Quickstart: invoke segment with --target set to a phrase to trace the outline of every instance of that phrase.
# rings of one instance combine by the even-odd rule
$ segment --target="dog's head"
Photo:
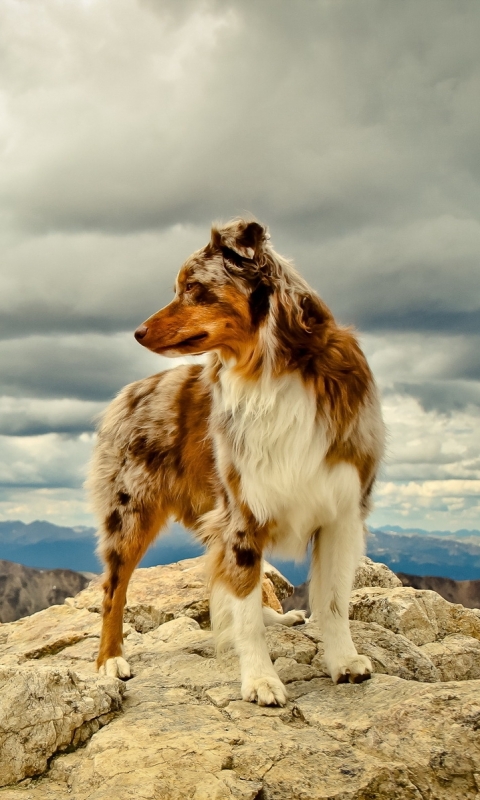
[[[188,354],[198,354],[215,350],[227,359],[233,356],[238,360],[245,355],[245,350],[253,347],[260,326],[268,314],[270,298],[273,288],[265,263],[265,251],[268,234],[266,229],[257,222],[238,219],[221,226],[213,226],[211,233],[211,240],[203,249],[193,254],[181,268],[176,280],[174,300],[147,320],[135,331],[135,336],[141,344],[157,353],[172,357]]]

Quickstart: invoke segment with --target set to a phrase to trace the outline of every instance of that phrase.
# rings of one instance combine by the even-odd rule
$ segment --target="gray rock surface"
[[[472,637],[461,634],[452,634],[439,641],[428,643],[419,648],[430,660],[436,667],[440,680],[444,681],[457,680],[480,680],[480,641]]]
[[[358,589],[364,587],[371,587],[394,588],[402,586],[401,580],[384,564],[372,561],[369,557],[363,556],[356,571],[353,589]]]
[[[365,587],[352,592],[350,607],[350,618],[366,622],[374,622],[397,633],[401,633],[415,644],[420,645],[439,640],[450,634],[461,633],[480,640],[480,617],[476,610],[467,609],[460,605],[450,603],[431,590],[417,590],[407,587],[389,589],[374,587]]]
[[[172,564],[136,570],[129,583],[124,618],[125,622],[130,623],[139,633],[145,633],[172,619],[181,616],[187,616],[197,621],[204,628],[209,628],[209,595],[205,578],[205,558],[201,557],[188,559]],[[98,613],[101,609],[103,595],[102,586],[103,578],[100,576],[91,581],[87,588],[66,602],[76,608]],[[265,563],[265,576],[272,582],[277,598],[277,602],[293,592],[293,587],[273,566]],[[269,598],[268,584],[264,590],[264,598]],[[280,605],[276,610],[281,610]]]
[[[125,687],[118,679],[81,676],[66,668],[49,668],[26,665],[22,667],[0,668],[0,786],[19,781],[26,777],[40,774],[46,770],[49,758],[55,753],[70,746],[77,747],[108,722],[121,707],[121,700]]]
[[[33,749],[43,777],[31,781],[27,756],[22,770],[8,774],[11,785],[0,790],[0,800],[47,800],[70,797],[76,800],[184,800],[228,800],[241,797],[247,800],[321,800],[426,800],[478,800],[480,789],[480,680],[476,680],[480,642],[476,637],[480,618],[442,600],[432,592],[417,592],[394,585],[359,588],[352,593],[352,634],[357,647],[372,659],[376,672],[365,684],[336,686],[324,675],[322,632],[313,622],[292,629],[274,625],[266,630],[268,646],[278,672],[287,685],[290,699],[285,708],[263,708],[241,701],[238,660],[231,652],[217,659],[210,631],[189,613],[188,583],[195,582],[195,564],[185,577],[185,563],[168,567],[142,571],[138,600],[174,617],[144,632],[126,622],[126,653],[135,674],[125,685],[122,713],[115,712],[120,682],[111,678],[109,686],[92,671],[98,640],[99,614],[86,594],[29,624],[22,621],[0,628],[0,663],[13,658],[21,665],[4,669],[4,676],[33,674],[33,682],[20,677],[32,707],[31,718],[42,711],[42,690],[33,691],[41,676],[55,700],[48,707],[62,710],[56,716],[46,712],[56,732],[40,738],[51,743],[44,758],[39,740]],[[27,747],[19,718],[7,709],[4,716],[13,731],[14,753]],[[177,581],[181,594],[159,601],[167,572],[171,588]],[[202,600],[202,587],[192,586],[192,603]],[[185,612],[171,607],[183,601]],[[67,711],[69,691],[75,701]],[[35,623],[40,636],[34,641]]]

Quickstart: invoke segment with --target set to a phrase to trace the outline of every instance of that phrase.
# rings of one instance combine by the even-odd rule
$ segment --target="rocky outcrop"
[[[200,558],[169,566],[138,571],[129,594],[124,631],[126,650],[134,675],[125,685],[116,679],[101,678],[93,671],[99,633],[99,587],[96,583],[65,605],[51,608],[25,620],[0,626],[0,663],[8,665],[0,673],[0,741],[9,745],[0,749],[0,800],[42,800],[71,797],[75,800],[145,799],[246,800],[334,799],[473,800],[480,792],[479,614],[450,604],[433,593],[404,589],[387,569],[362,563],[352,597],[352,634],[358,648],[370,657],[376,670],[370,682],[334,686],[324,672],[322,634],[315,622],[292,628],[272,625],[266,632],[271,657],[291,696],[286,708],[262,708],[241,700],[237,657],[231,652],[217,659],[205,618],[207,598]],[[291,589],[277,576],[270,584],[280,596]]]
[[[431,590],[417,590],[407,587],[388,589],[376,587],[363,587],[352,592],[350,607],[350,618],[367,622],[374,622],[396,633],[401,633],[417,645],[422,645],[442,639],[450,634],[461,633],[480,640],[480,609],[467,609],[460,605],[450,603]]]
[[[372,587],[393,588],[402,586],[402,582],[386,565],[372,561],[369,557],[363,557],[356,573],[354,585],[354,589],[365,587]],[[292,593],[283,600],[282,605],[285,611],[297,608],[305,609],[309,611],[308,588],[308,582],[296,587]]]
[[[473,608],[480,608],[480,580],[454,580],[449,578],[436,576],[426,576],[412,575],[400,572],[397,574],[403,585],[412,587],[418,589],[429,589],[434,591],[450,602],[455,603],[459,603],[466,607]]]
[[[179,616],[187,616],[197,621],[202,628],[209,628],[209,602],[204,571],[204,557],[185,560],[172,564],[136,570],[130,581],[124,619],[140,633],[145,633]],[[267,564],[265,569],[264,594],[264,602],[268,600],[277,611],[282,611],[279,601],[293,592],[293,586],[272,566]],[[86,589],[66,602],[75,608],[96,612],[100,611],[103,597],[102,584],[102,576],[97,576]]]
[[[125,687],[119,681],[109,678],[81,677],[71,670],[64,668],[34,667],[27,665],[20,668],[0,668],[0,786],[16,782],[26,777],[40,774],[47,768],[49,759],[53,754],[70,746],[77,747],[111,719],[114,713],[119,710]]]
[[[43,609],[51,605],[63,603],[66,597],[79,592],[88,584],[89,580],[81,573],[65,569],[46,570],[33,568],[9,561],[0,560],[0,622],[10,622]]]

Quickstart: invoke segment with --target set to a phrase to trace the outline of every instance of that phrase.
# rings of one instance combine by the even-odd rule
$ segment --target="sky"
[[[480,5],[469,0],[235,0],[231,2],[182,0],[2,0],[0,48],[0,519],[45,520],[64,525],[93,524],[82,486],[94,441],[95,418],[122,385],[175,364],[146,351],[134,341],[132,330],[171,299],[174,277],[185,257],[208,241],[211,222],[249,212],[268,225],[274,247],[293,261],[343,324],[355,325],[380,387],[389,434],[387,455],[377,487],[371,524],[440,529],[480,528]]]

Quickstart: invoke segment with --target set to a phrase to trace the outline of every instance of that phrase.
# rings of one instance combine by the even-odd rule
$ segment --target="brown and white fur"
[[[326,305],[291,266],[269,246],[267,230],[257,222],[238,219],[212,229],[210,244],[189,257],[178,274],[173,302],[149,318],[134,334],[141,344],[164,356],[209,353],[207,364],[181,366],[127,386],[107,409],[100,429],[89,482],[95,510],[102,522],[99,549],[106,565],[103,626],[97,666],[109,675],[130,676],[122,645],[122,618],[129,578],[147,548],[170,518],[176,519],[199,536],[209,549],[212,624],[219,643],[232,640],[240,659],[243,698],[263,704],[285,704],[286,692],[272,665],[266,645],[264,625],[276,622],[292,624],[302,618],[301,611],[283,615],[261,607],[262,556],[267,547],[288,558],[302,558],[310,541],[312,545],[310,589],[312,611],[322,626],[326,665],[334,682],[359,682],[371,677],[370,659],[357,653],[349,631],[348,608],[354,573],[364,546],[364,523],[377,468],[383,452],[384,430],[376,387],[367,363],[352,331],[338,326]]]

